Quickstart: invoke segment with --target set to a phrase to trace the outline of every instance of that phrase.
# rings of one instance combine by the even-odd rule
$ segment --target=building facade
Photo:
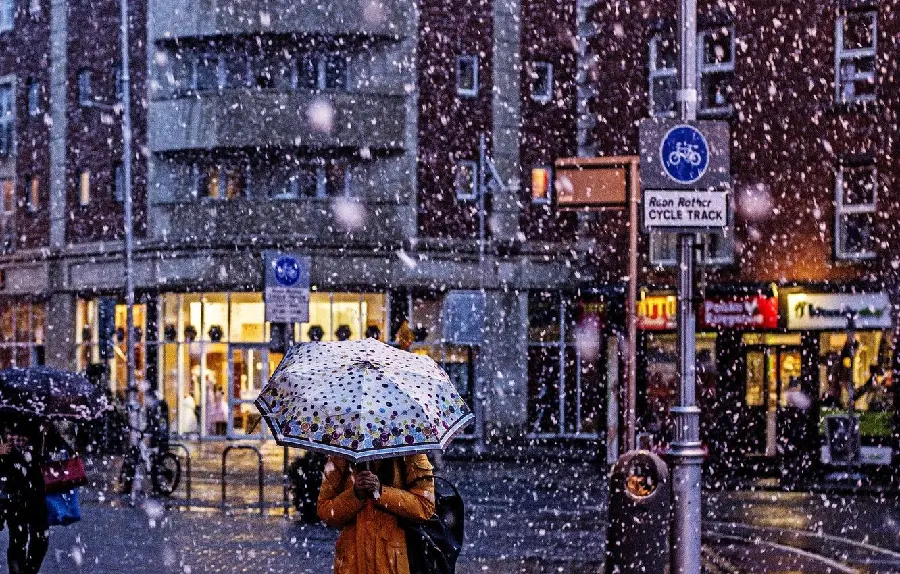
[[[269,2],[263,10],[236,0],[211,6],[199,0],[130,2],[133,93],[137,378],[169,403],[174,432],[190,437],[266,437],[251,402],[282,356],[264,316],[264,253],[281,250],[311,258],[310,322],[288,327],[295,341],[375,335],[390,343],[405,320],[415,333],[414,351],[429,354],[447,370],[478,416],[462,443],[497,450],[546,442],[601,450],[621,426],[617,406],[623,361],[628,246],[625,210],[574,212],[559,208],[555,162],[564,157],[635,155],[642,118],[675,116],[675,15],[668,3],[608,4],[571,0],[514,0]],[[700,3],[700,116],[730,122],[735,226],[704,241],[704,299],[699,303],[698,365],[707,442],[746,461],[777,460],[789,393],[799,386],[813,404],[806,431],[819,437],[819,416],[839,411],[848,399],[840,381],[851,377],[864,394],[855,405],[863,413],[866,456],[881,463],[897,449],[896,388],[889,386],[897,321],[896,197],[897,60],[895,3],[838,3],[798,7],[751,1],[730,5]],[[17,3],[0,3],[0,172],[3,241],[0,363],[82,369],[103,364],[112,393],[124,395],[125,369],[120,116],[112,106],[119,96],[116,5]],[[641,237],[639,253],[639,431],[664,443],[676,381],[673,240],[663,235]],[[846,367],[847,310],[856,312],[857,347]]]

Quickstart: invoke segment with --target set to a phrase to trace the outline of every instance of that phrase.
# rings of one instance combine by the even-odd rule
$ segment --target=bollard
[[[671,488],[667,466],[659,456],[648,451],[639,450],[626,453],[614,465],[610,481],[609,521],[607,535],[606,558],[606,574],[655,573],[667,572],[669,560],[669,528],[671,516]]]

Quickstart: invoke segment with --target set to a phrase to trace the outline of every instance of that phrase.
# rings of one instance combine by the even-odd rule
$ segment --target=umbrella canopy
[[[420,453],[445,447],[452,437],[475,418],[446,374],[431,358],[406,352],[371,339],[355,341],[298,344],[288,352],[258,397],[256,404],[279,444],[336,454],[357,462]]]
[[[95,419],[111,407],[103,391],[81,374],[44,367],[31,367],[29,368],[10,368],[0,371],[0,410],[11,411],[51,419],[79,419],[86,420]]]

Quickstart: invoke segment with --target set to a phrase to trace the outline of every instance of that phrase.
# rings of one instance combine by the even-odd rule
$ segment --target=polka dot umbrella
[[[414,454],[444,448],[455,434],[462,430],[474,417],[446,374],[431,358],[402,351],[373,339],[365,340],[298,344],[287,353],[256,400],[256,405],[279,444],[335,454],[357,462]]]

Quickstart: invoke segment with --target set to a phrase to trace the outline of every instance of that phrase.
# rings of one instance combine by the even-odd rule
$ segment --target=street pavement
[[[100,480],[84,491],[83,521],[69,527],[54,527],[43,573],[135,574],[264,573],[272,572],[329,573],[336,533],[320,525],[303,525],[280,517],[281,475],[267,472],[266,493],[271,510],[262,516],[256,509],[239,508],[243,491],[249,500],[255,496],[254,460],[243,466],[236,461],[234,487],[229,486],[228,502],[235,507],[226,513],[217,509],[221,494],[218,483],[195,478],[192,511],[167,507],[158,501],[140,501],[133,509]],[[467,503],[466,543],[457,571],[461,574],[564,573],[603,572],[606,477],[596,465],[546,459],[517,462],[503,461],[479,462],[448,461],[442,473],[455,482]],[[761,491],[706,491],[704,518],[706,572],[818,573],[823,572],[900,573],[900,504],[896,495],[839,495]],[[0,534],[0,545],[6,546],[5,532]]]

